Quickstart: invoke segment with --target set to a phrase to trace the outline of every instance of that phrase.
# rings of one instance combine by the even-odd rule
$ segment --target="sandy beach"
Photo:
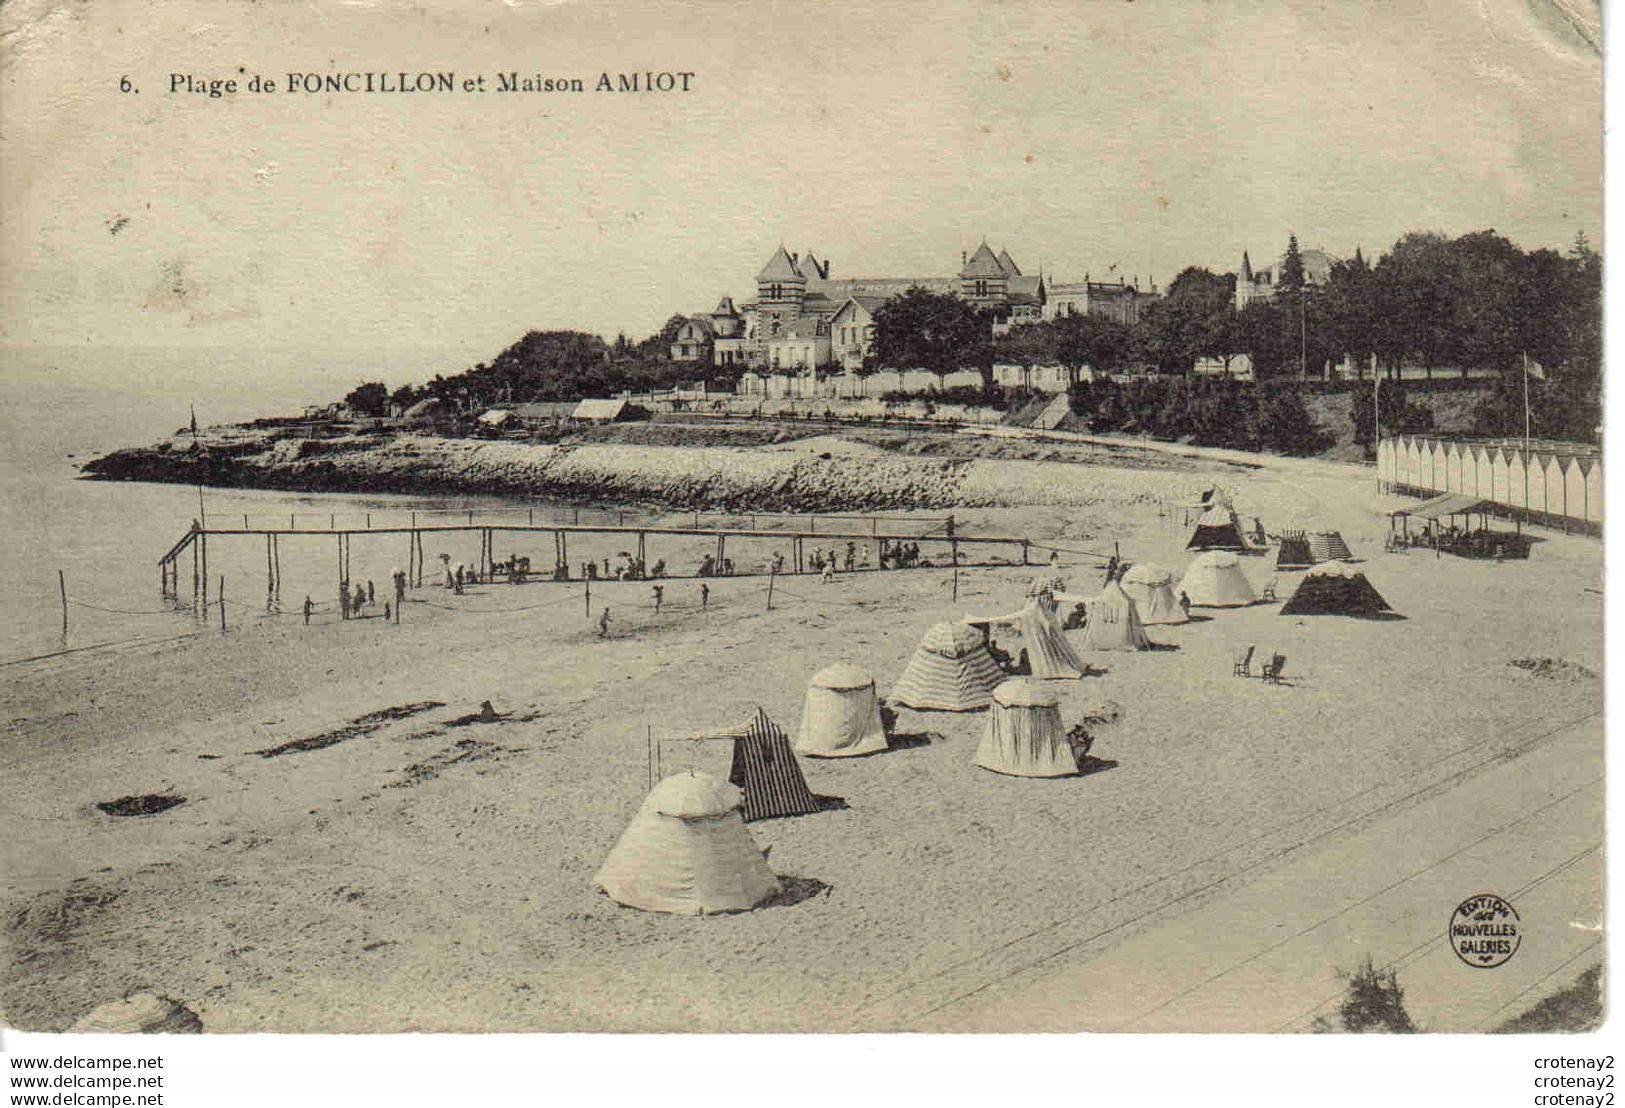
[[[1386,819],[1534,750],[1559,725],[1589,727],[1581,749],[1601,767],[1602,548],[1595,540],[1543,532],[1530,561],[1499,564],[1382,552],[1386,508],[1368,471],[1328,463],[1262,459],[1251,472],[1214,462],[1128,470],[1028,459],[960,464],[955,487],[961,528],[1020,533],[1064,550],[1059,571],[1075,592],[1096,591],[1101,549],[1184,569],[1185,517],[1164,507],[1218,476],[1268,528],[1336,526],[1401,619],[1287,618],[1269,603],[1149,630],[1163,651],[1091,655],[1092,676],[1056,685],[1068,724],[1105,699],[1123,707],[1120,721],[1096,727],[1093,773],[1054,781],[999,777],[972,764],[985,716],[900,711],[890,752],[844,761],[799,760],[825,812],[749,826],[787,886],[786,904],[734,916],[679,918],[624,909],[593,888],[591,878],[648,790],[647,737],[662,738],[665,769],[728,770],[727,744],[675,740],[743,720],[755,704],[793,733],[809,676],[830,661],[851,661],[874,673],[882,696],[934,620],[1015,609],[1039,567],[965,569],[955,604],[948,568],[780,578],[769,612],[765,577],[714,580],[703,612],[696,581],[671,581],[657,615],[647,582],[596,585],[589,617],[579,583],[416,590],[400,623],[269,616],[150,644],[83,652],[10,669],[0,753],[6,903],[0,1013],[17,1028],[61,1030],[95,1005],[142,988],[184,1001],[211,1031],[735,1030],[1034,1029],[973,999],[1019,972],[1089,974],[1089,961],[1164,926],[1170,901],[1187,914],[1275,873],[1301,850],[1337,850]],[[1241,641],[1288,655],[1288,683],[1232,678],[1231,653]],[[96,803],[153,793],[186,798],[160,814],[115,818]],[[1042,1017],[1053,1031],[1101,1026],[1064,995]],[[1270,557],[1243,559],[1255,588],[1276,574]],[[1316,971],[1333,989],[1344,951],[1328,948]],[[457,725],[488,699],[505,718]],[[1563,663],[1534,673],[1509,663],[1543,657]],[[610,637],[595,634],[602,604],[612,610]],[[1561,905],[1572,919],[1601,909],[1590,903]],[[1300,575],[1278,574],[1283,600]]]

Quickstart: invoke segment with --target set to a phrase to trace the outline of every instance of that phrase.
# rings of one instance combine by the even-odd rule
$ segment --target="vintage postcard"
[[[12,553],[0,630],[0,1019],[21,1032],[1466,1032],[1593,1031],[1604,1021],[1603,66],[1600,10],[1582,0],[1259,3],[278,4],[15,0],[0,9],[1,516]]]

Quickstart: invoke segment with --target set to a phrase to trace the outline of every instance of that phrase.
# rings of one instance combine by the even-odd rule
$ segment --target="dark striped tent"
[[[742,728],[729,733],[734,739],[733,761],[728,780],[743,791],[742,811],[745,822],[815,813],[821,810],[818,801],[805,781],[785,733],[758,707],[752,717]]]
[[[1310,541],[1303,531],[1284,532],[1281,537],[1276,566],[1281,569],[1307,568],[1314,564],[1315,560],[1311,553]]]

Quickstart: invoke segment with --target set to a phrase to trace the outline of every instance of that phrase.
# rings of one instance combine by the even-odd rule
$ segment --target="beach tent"
[[[1107,584],[1101,593],[1087,601],[1086,618],[1082,636],[1082,649],[1121,651],[1149,650],[1150,643],[1145,633],[1135,602],[1117,581]]]
[[[1239,559],[1234,553],[1222,551],[1209,551],[1199,555],[1192,561],[1180,583],[1180,589],[1195,607],[1231,607],[1248,605],[1256,601],[1256,595],[1240,568]]]
[[[701,771],[690,771],[665,778],[650,792],[595,877],[595,885],[621,904],[645,910],[685,914],[703,914],[750,910],[778,892],[779,883],[745,826],[740,810],[742,798],[739,788]]]
[[[966,622],[974,625],[1011,627],[1019,631],[1023,648],[1026,652],[1031,676],[1038,679],[1069,679],[1083,676],[1087,667],[1066,637],[1058,611],[1058,599],[1048,585],[1041,585],[1020,610],[1000,616],[970,618]],[[1069,602],[1086,602],[1088,598],[1062,593],[1061,597]]]
[[[1063,729],[1056,692],[1040,682],[1019,678],[1003,682],[995,690],[986,728],[975,757],[977,766],[1003,774],[1028,777],[1053,777],[1078,775],[1077,761]]]
[[[196,1013],[173,999],[146,992],[137,992],[119,1000],[102,1004],[80,1018],[69,1028],[69,1032],[102,1034],[111,1033],[202,1033],[203,1025]]]
[[[1388,604],[1359,569],[1340,561],[1328,561],[1316,565],[1304,576],[1297,589],[1279,611],[1283,615],[1336,614],[1362,616],[1375,616],[1389,609]]]
[[[727,733],[734,738],[732,765],[728,781],[742,790],[742,814],[745,822],[815,813],[820,810],[819,802],[806,783],[784,731],[771,721],[759,706],[743,726]]]
[[[1311,557],[1314,563],[1333,561],[1348,561],[1352,556],[1350,550],[1339,531],[1312,532],[1308,537]]]
[[[805,699],[803,716],[795,747],[798,753],[818,757],[845,757],[868,754],[887,749],[888,745],[872,676],[856,665],[837,662],[817,672],[810,681]]]
[[[1276,564],[1277,569],[1296,569],[1307,568],[1315,563],[1311,554],[1310,543],[1306,533],[1300,532],[1286,532],[1281,539]]]
[[[983,708],[990,703],[993,690],[1005,677],[989,653],[983,633],[963,623],[940,622],[930,627],[893,688],[890,698],[893,703],[917,709],[961,711]]]
[[[1119,578],[1122,589],[1133,600],[1142,625],[1187,623],[1188,617],[1177,601],[1173,586],[1174,577],[1169,570],[1153,563],[1135,563]]]
[[[1208,550],[1226,550],[1239,551],[1247,548],[1235,514],[1227,505],[1218,505],[1208,510],[1198,519],[1187,545],[1187,549],[1203,551]]]

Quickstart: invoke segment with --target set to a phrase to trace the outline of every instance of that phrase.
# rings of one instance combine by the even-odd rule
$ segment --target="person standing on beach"
[[[598,635],[602,638],[607,638],[610,618],[610,610],[606,607],[602,611],[598,626]]]
[[[347,586],[344,582],[340,582],[339,591],[339,600],[341,612],[341,618],[347,621],[350,617],[350,596]]]
[[[701,591],[702,611],[708,607],[709,591],[710,592],[708,584],[702,582],[700,587]]]
[[[395,604],[397,612],[404,601],[406,586],[406,573],[397,567],[392,569],[391,575],[395,596]]]
[[[375,604],[375,594],[373,581],[369,579],[366,583],[366,602],[369,607]]]
[[[659,585],[654,585],[652,589],[654,602],[654,606],[656,614],[660,613],[663,602],[663,586]]]
[[[364,608],[368,603],[366,594],[363,589],[362,585],[358,582],[355,586],[352,601],[352,608],[357,618],[361,618],[361,614]]]
[[[310,597],[307,593],[303,606],[304,622],[306,626],[309,626],[313,605]]]

